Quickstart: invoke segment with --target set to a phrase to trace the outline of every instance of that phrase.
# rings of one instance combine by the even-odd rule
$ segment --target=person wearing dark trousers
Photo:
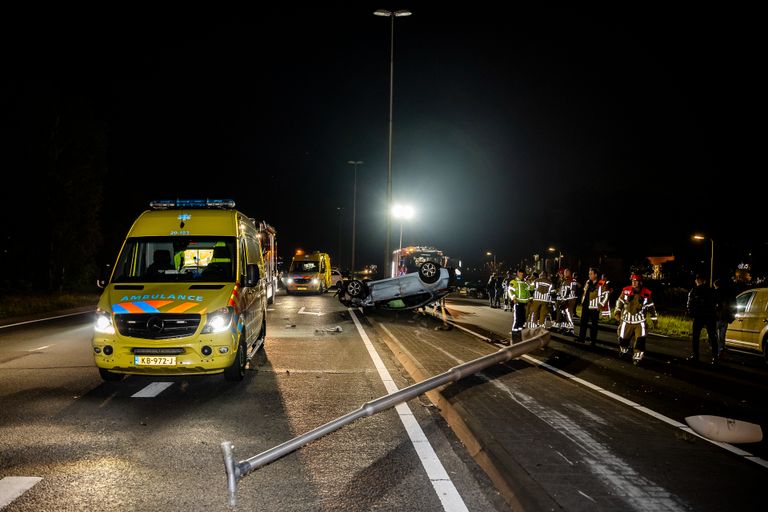
[[[511,343],[522,341],[522,331],[525,326],[526,320],[526,307],[531,297],[530,289],[528,284],[525,280],[525,269],[519,268],[516,273],[518,277],[509,283],[507,294],[512,305],[513,315],[513,321],[511,331]]]
[[[734,293],[732,287],[727,280],[717,279],[713,282],[716,295],[717,303],[716,327],[718,336],[718,342],[719,358],[722,359],[726,356],[726,348],[725,344],[728,325],[736,319],[736,302]]]
[[[488,293],[489,305],[492,308],[496,307],[497,298],[496,297],[496,283],[498,278],[495,273],[492,273],[487,283],[486,289]]]
[[[633,364],[639,365],[645,354],[647,330],[647,317],[651,319],[654,328],[658,328],[658,319],[651,291],[643,286],[641,277],[633,273],[630,278],[632,285],[623,288],[617,300],[614,315],[615,319],[620,322],[618,330],[619,352],[619,358],[630,351],[630,343],[634,338],[633,353]]]
[[[692,354],[686,359],[695,363],[699,362],[699,350],[700,336],[702,328],[706,328],[709,343],[712,357],[711,364],[717,364],[719,355],[718,346],[718,340],[716,328],[716,321],[717,317],[716,313],[717,301],[714,290],[708,285],[704,277],[696,274],[695,285],[688,294],[687,307],[688,314],[693,318],[692,327]]]
[[[598,330],[598,321],[600,313],[599,306],[600,298],[598,282],[599,271],[595,268],[590,268],[588,274],[588,279],[584,285],[581,301],[582,305],[578,341],[582,343],[586,343],[586,337],[587,327],[589,323],[590,336],[589,340],[592,345],[596,342]]]

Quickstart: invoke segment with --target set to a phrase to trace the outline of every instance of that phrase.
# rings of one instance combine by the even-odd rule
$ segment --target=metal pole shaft
[[[272,462],[319,438],[324,436],[358,419],[384,411],[442,385],[457,381],[499,363],[505,362],[547,345],[549,341],[549,333],[543,330],[535,336],[527,340],[463,364],[456,366],[445,372],[372,401],[363,404],[360,408],[288,441],[254,456],[239,462],[234,462],[232,443],[227,441],[221,443],[228,479],[230,506],[234,506],[236,501],[235,493],[237,481],[251,472]]]
[[[402,258],[402,249],[403,229],[403,221],[401,218],[400,227],[399,250],[398,253],[398,267],[400,267],[400,262]]]
[[[350,275],[350,279],[354,279],[355,259],[355,249],[356,243],[355,239],[356,235],[356,182],[357,162],[355,162],[354,165],[353,192],[353,206],[352,229],[352,243],[351,256]]]
[[[710,275],[710,282],[709,284],[711,288],[713,285],[713,280],[714,258],[714,241],[711,237],[710,239],[711,243],[711,254]]]
[[[388,155],[387,178],[387,201],[386,206],[387,210],[386,215],[387,220],[386,225],[385,259],[384,274],[385,276],[389,266],[389,262],[391,258],[390,248],[391,230],[392,186],[392,160],[393,116],[393,84],[394,62],[394,23],[395,15],[391,12],[391,32],[390,55],[390,79],[389,110],[388,139]]]

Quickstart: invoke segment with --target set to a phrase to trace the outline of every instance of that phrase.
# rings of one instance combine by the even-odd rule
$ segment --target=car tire
[[[430,284],[434,283],[438,281],[440,277],[440,265],[433,262],[428,261],[421,264],[418,271],[420,280],[425,283]]]
[[[349,280],[344,287],[346,292],[350,297],[355,298],[362,298],[365,294],[365,286],[363,282],[358,280]]]

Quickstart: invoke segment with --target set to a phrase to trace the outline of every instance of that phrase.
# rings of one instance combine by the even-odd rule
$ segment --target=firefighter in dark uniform
[[[534,281],[532,286],[533,296],[531,310],[531,314],[529,322],[531,328],[540,327],[545,327],[546,322],[546,318],[549,312],[549,307],[553,285],[546,271],[542,271],[540,276]]]
[[[658,325],[658,320],[654,304],[651,297],[651,291],[642,286],[642,279],[634,273],[631,277],[632,284],[622,289],[616,304],[614,316],[620,323],[618,330],[620,358],[629,351],[630,342],[634,337],[633,354],[633,362],[636,366],[644,357],[647,328],[646,320],[649,316],[655,329]]]

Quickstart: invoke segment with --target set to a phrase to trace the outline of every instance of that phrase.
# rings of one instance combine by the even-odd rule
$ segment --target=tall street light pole
[[[350,274],[350,278],[354,278],[355,264],[356,236],[356,174],[358,165],[363,165],[363,161],[351,161],[346,162],[354,166],[353,191],[353,205],[352,228],[352,246],[351,253]]]
[[[714,242],[713,238],[709,237],[711,244],[710,267],[710,273],[709,286],[712,287],[713,285],[713,279],[714,257]],[[700,235],[695,235],[692,237],[696,240],[706,240],[707,237]]]
[[[338,264],[341,268],[342,258],[342,221],[343,207],[337,207],[338,219]]]
[[[385,264],[384,268],[387,268],[391,257],[390,249],[391,233],[391,221],[390,214],[392,207],[392,143],[393,121],[393,85],[394,63],[394,21],[396,17],[402,17],[409,16],[413,13],[408,10],[391,11],[380,9],[373,12],[376,16],[388,17],[391,19],[390,56],[390,79],[389,110],[388,139],[388,155],[387,178],[387,217],[386,228],[385,257]]]

